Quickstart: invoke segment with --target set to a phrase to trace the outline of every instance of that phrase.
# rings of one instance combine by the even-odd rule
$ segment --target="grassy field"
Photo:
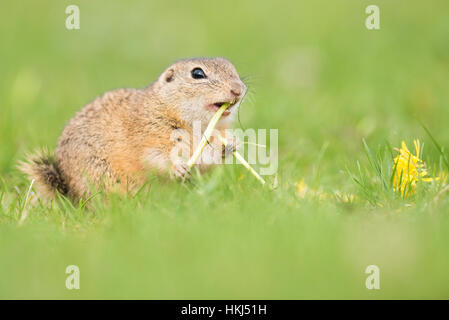
[[[2,1],[0,15],[0,298],[55,298],[59,299],[124,298],[152,299],[175,298],[248,298],[283,299],[314,298],[449,298],[449,193],[447,186],[449,135],[449,4],[446,0],[420,1],[393,0],[355,1],[191,1],[77,1]],[[241,109],[237,127],[279,129],[278,188],[263,188],[240,166],[223,166],[188,185],[154,179],[136,198],[100,195],[90,202],[91,211],[63,200],[46,205],[37,203],[27,180],[14,168],[27,152],[43,146],[53,149],[64,126],[79,108],[104,92],[119,87],[146,87],[175,59],[197,56],[223,56],[229,58],[247,80],[250,93]],[[394,159],[403,139],[413,153],[414,138],[425,144],[421,154],[431,177],[440,177],[432,182],[419,181],[416,190],[405,197],[394,191],[390,177],[394,172]],[[380,6],[381,30],[370,31],[365,28],[365,8],[372,3]],[[65,29],[65,7],[77,3],[81,12],[81,30]],[[65,286],[67,265],[80,266],[81,290],[67,290]],[[365,269],[369,264],[380,267],[380,290],[367,290]],[[443,150],[442,153],[420,123],[426,126]]]

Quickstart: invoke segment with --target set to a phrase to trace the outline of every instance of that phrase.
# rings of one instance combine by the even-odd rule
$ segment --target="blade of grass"
[[[376,161],[369,147],[364,139],[362,139],[363,144],[368,158],[371,165],[375,170],[381,181],[385,190],[389,190],[388,189],[384,176],[383,177],[381,166]]]
[[[394,181],[396,174],[398,163],[398,162],[397,160],[394,164],[393,170],[391,176],[390,181],[390,185],[393,186],[394,186]]]
[[[227,103],[224,103],[218,110],[214,115],[210,121],[203,135],[199,144],[191,158],[188,160],[187,165],[187,170],[190,171],[193,166],[197,161],[201,154],[204,148],[208,142],[213,131],[217,123],[221,117],[222,115],[229,106],[231,104]]]
[[[263,186],[266,183],[264,179],[256,172],[240,154],[236,151],[234,151],[233,154],[238,161],[247,169],[248,169],[251,174],[260,182],[261,182]],[[222,143],[223,143],[226,147],[227,143],[226,139],[219,135],[218,136],[218,137]]]
[[[30,196],[33,185],[35,181],[34,178],[31,182],[27,192],[26,195],[23,207],[21,209],[20,219],[19,222],[19,226],[21,226],[27,217],[28,213],[28,212],[26,209],[27,204],[29,200],[29,196]]]
[[[447,158],[446,154],[444,153],[442,148],[431,133],[429,129],[427,127],[422,121],[418,119],[418,120],[423,128],[429,136],[432,141],[440,154],[441,155],[446,166],[449,171],[449,161]]]

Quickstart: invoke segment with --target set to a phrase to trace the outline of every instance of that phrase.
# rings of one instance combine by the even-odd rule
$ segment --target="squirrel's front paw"
[[[231,136],[233,137],[227,138],[227,143],[225,147],[223,144],[222,155],[224,157],[228,157],[226,156],[232,155],[233,152],[239,150],[241,145],[240,141],[237,137]]]
[[[171,171],[171,173],[170,171],[172,177],[178,179],[189,179],[190,177],[190,173],[189,171],[186,163],[182,161],[176,161],[178,162],[172,164]]]

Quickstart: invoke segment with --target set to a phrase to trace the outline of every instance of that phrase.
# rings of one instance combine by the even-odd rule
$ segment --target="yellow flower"
[[[323,192],[321,188],[317,190],[310,188],[304,180],[304,178],[303,178],[297,183],[296,184],[296,194],[298,197],[303,199],[307,197],[309,198],[313,198],[321,200],[326,200],[329,196],[327,193]]]
[[[423,162],[420,158],[420,154],[421,148],[419,140],[414,140],[416,155],[411,154],[404,141],[402,140],[401,149],[394,148],[400,153],[393,160],[394,165],[393,168],[394,175],[393,180],[393,186],[395,192],[400,190],[401,196],[407,196],[416,192],[416,185],[419,180],[426,182],[429,182],[435,180],[433,178],[427,177],[428,173]]]
[[[299,197],[301,198],[305,198],[305,196],[309,188],[305,182],[303,177],[299,183],[297,183],[297,188],[296,192]]]
[[[446,185],[448,180],[449,174],[447,171],[441,171],[436,179],[437,180],[441,181],[442,183],[442,185]]]
[[[352,203],[354,202],[356,198],[353,194],[344,192],[337,191],[335,192],[335,196],[337,200],[337,201],[345,203]]]

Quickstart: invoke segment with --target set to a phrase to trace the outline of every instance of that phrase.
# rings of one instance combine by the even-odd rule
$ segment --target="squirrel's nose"
[[[235,83],[231,86],[231,90],[230,90],[233,95],[237,96],[237,97],[241,95],[243,90],[241,85],[237,83]]]

